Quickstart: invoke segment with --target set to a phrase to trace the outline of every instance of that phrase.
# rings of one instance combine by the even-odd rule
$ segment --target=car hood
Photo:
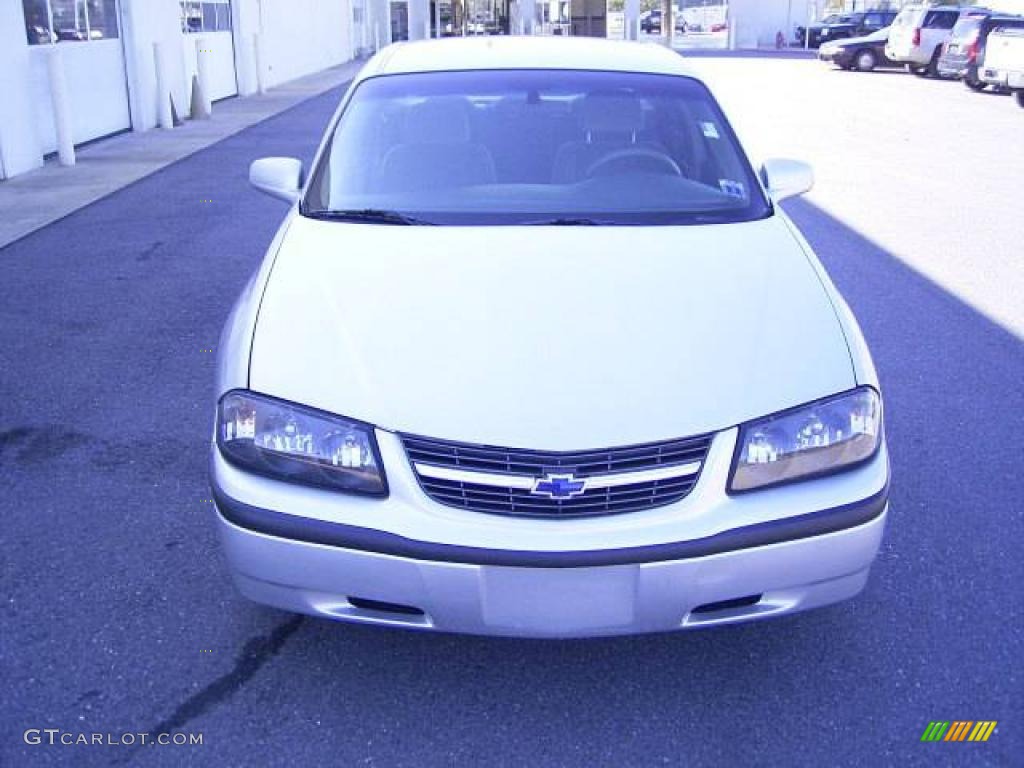
[[[854,374],[845,339],[829,298],[808,258],[779,215],[753,223],[689,227],[411,227],[325,222],[296,217],[280,248],[258,314],[250,361],[251,389],[371,423],[385,429],[481,444],[560,450],[626,445],[706,433],[855,386]]]

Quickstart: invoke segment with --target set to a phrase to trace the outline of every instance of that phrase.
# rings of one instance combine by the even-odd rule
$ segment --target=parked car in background
[[[972,90],[983,90],[990,84],[980,78],[979,71],[984,58],[988,38],[993,29],[1024,27],[1024,17],[999,15],[986,11],[963,13],[953,29],[950,41],[946,44],[938,65],[939,76],[960,79]]]
[[[658,35],[662,34],[662,9],[658,8],[653,8],[640,14],[640,30],[650,35]],[[673,24],[676,28],[676,32],[686,33],[686,23],[683,17],[683,13],[673,5],[672,14]]]
[[[796,43],[801,46],[806,44],[813,49],[829,41],[863,36],[890,26],[896,17],[896,11],[886,10],[874,10],[862,12],[830,15],[817,24],[812,24],[809,28],[797,27],[796,34]]]
[[[661,34],[662,30],[662,10],[657,8],[644,13],[640,15],[640,27],[643,32],[650,34]],[[673,7],[673,16],[674,26],[676,31],[686,33],[687,27],[680,9]]]
[[[978,9],[963,9],[953,6],[909,6],[900,11],[893,23],[886,49],[887,58],[905,64],[910,71],[923,76],[937,76],[939,60],[944,46],[950,38],[953,29],[961,15]]]
[[[900,63],[886,57],[885,48],[889,33],[888,27],[866,36],[846,39],[824,44],[819,48],[818,59],[829,62],[839,68],[863,71],[871,71],[878,67],[902,67]]]
[[[998,27],[990,33],[987,44],[985,57],[981,72],[984,80],[997,85],[1005,86],[1013,92],[1019,105],[1024,108],[1024,29],[1017,27]]]
[[[640,20],[640,26],[642,31],[649,34],[656,34],[661,32],[661,19],[662,13],[660,9],[654,9],[641,15]]]

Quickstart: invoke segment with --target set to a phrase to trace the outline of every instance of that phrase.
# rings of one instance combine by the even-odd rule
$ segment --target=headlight
[[[876,390],[864,387],[845,394],[818,401],[743,425],[740,430],[729,488],[730,492],[744,491],[829,473],[861,463],[874,455],[881,440],[881,401]]]
[[[252,471],[286,481],[369,495],[387,496],[387,487],[379,452],[371,426],[246,391],[231,391],[219,402],[217,422],[217,444],[227,460]]]

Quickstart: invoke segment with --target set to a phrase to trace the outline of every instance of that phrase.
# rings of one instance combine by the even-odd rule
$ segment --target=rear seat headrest
[[[584,129],[589,134],[635,134],[643,129],[644,123],[643,107],[640,100],[628,95],[618,94],[591,94],[584,97],[581,106],[581,116]]]
[[[415,104],[408,108],[402,127],[402,143],[465,143],[471,140],[471,106],[466,99],[459,97],[441,97]]]

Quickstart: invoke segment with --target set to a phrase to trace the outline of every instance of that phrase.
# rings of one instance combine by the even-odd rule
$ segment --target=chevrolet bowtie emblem
[[[549,474],[544,477],[536,480],[530,492],[535,495],[556,499],[571,498],[584,493],[586,484],[584,480],[577,479],[571,474],[560,475],[556,474]]]

